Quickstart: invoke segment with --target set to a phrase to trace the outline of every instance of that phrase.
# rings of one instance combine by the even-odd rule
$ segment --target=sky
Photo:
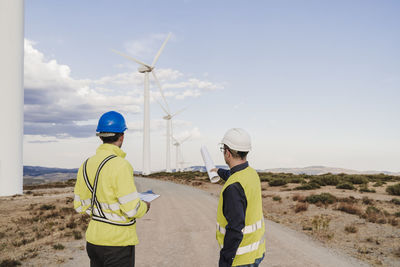
[[[257,169],[303,167],[318,165],[363,170],[400,171],[400,15],[400,1],[341,0],[211,1],[178,0],[164,1],[93,0],[79,1],[25,0],[24,135],[24,165],[69,168],[78,168],[85,159],[94,154],[101,141],[94,135],[98,119],[105,112],[112,110],[122,112],[129,127],[122,147],[135,170],[142,170],[143,75],[137,71],[138,64],[111,52],[115,49],[150,64],[169,32],[171,36],[157,63],[155,69],[172,113],[187,108],[173,118],[173,134],[177,140],[188,139],[181,146],[185,166],[203,165],[200,150],[201,145],[206,145],[216,164],[225,164],[218,145],[226,131],[234,127],[246,129],[252,139],[252,150],[248,156],[249,164]],[[157,102],[161,100],[159,90],[150,77],[151,101],[151,171],[162,170],[166,165],[166,122],[162,118],[165,114]],[[172,166],[175,167],[175,147],[171,147]]]

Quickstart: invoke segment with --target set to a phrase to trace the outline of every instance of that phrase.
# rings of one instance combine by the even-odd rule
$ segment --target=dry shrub
[[[393,252],[394,255],[400,258],[400,247],[398,247],[394,249]]]
[[[320,203],[325,205],[332,204],[336,202],[336,197],[328,193],[322,193],[318,195],[310,195],[306,197],[305,201],[310,203],[315,204]]]
[[[27,239],[23,238],[25,239],[23,239],[19,241],[14,240],[12,243],[15,247],[19,247],[33,242],[35,241],[35,238]]]
[[[78,240],[82,239],[82,233],[79,231],[75,231],[74,229],[73,233],[75,241],[76,240]]]
[[[51,205],[50,203],[50,205],[44,204],[40,207],[40,210],[51,210],[55,209],[55,205]]]
[[[53,248],[56,250],[63,250],[65,247],[61,244],[55,244],[57,245],[53,245]]]
[[[305,202],[306,197],[298,194],[297,194],[293,196],[293,201]]]
[[[373,252],[371,248],[365,247],[359,247],[357,250],[358,253],[363,254],[369,254]]]
[[[389,218],[388,223],[392,225],[393,226],[398,226],[398,220],[395,218]]]
[[[194,181],[193,183],[192,181],[192,186],[199,186],[203,184],[201,181]]]
[[[2,261],[1,260],[0,267],[12,267],[21,265],[21,262],[17,260],[14,260],[6,259]]]
[[[329,216],[325,215],[321,215],[319,216],[314,216],[312,222],[313,233],[318,235],[320,237],[329,238],[327,239],[332,239],[334,235],[333,233],[329,232],[329,224],[331,220],[331,219]]]
[[[46,219],[52,218],[56,218],[60,216],[60,213],[57,211],[52,211],[52,212],[44,216]]]
[[[61,207],[60,212],[61,210],[61,213],[65,215],[70,214],[75,214],[76,212],[74,208],[68,207]]]
[[[400,196],[400,183],[397,184],[389,186],[386,188],[386,192],[391,195],[396,195]]]
[[[362,198],[362,203],[366,205],[369,205],[373,203],[373,200],[369,198],[366,196]]]
[[[352,196],[344,198],[338,198],[337,200],[338,202],[353,203],[353,204],[358,202],[358,200]]]
[[[340,203],[337,209],[338,210],[351,214],[361,215],[361,211],[358,207],[351,203]]]
[[[66,203],[67,204],[72,203],[74,199],[71,197],[67,197],[66,200],[65,204]]]
[[[273,201],[277,201],[281,202],[281,197],[279,196],[274,196],[272,197]]]
[[[76,228],[77,224],[75,223],[74,218],[69,219],[71,220],[66,224],[66,227],[72,229]]]
[[[380,210],[373,206],[368,206],[364,214],[361,215],[361,217],[365,219],[369,222],[382,224],[386,224],[387,223],[387,219],[384,213],[380,211]]]
[[[359,230],[355,227],[357,226],[351,225],[347,225],[349,226],[345,226],[345,231],[349,233],[355,233]]]
[[[308,209],[308,203],[297,203],[295,207],[295,211],[296,213],[300,212],[305,211]]]

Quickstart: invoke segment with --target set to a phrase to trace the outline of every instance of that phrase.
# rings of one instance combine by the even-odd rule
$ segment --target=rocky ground
[[[388,183],[375,187],[376,193],[364,193],[357,190],[348,190],[338,189],[333,186],[326,186],[312,190],[295,190],[298,184],[288,184],[281,186],[271,186],[266,182],[262,182],[262,189],[264,213],[266,218],[297,231],[305,233],[313,239],[322,242],[324,246],[337,250],[344,251],[348,254],[374,266],[400,266],[400,197],[388,195],[385,188],[395,183]],[[56,266],[68,260],[71,251],[84,249],[82,244],[87,223],[88,217],[79,215],[72,209],[73,193],[73,180],[49,185],[37,185],[25,188],[24,195],[0,198],[0,266],[36,266],[31,264],[36,258],[38,262],[50,261]],[[192,186],[205,191],[217,198],[223,185],[209,183],[208,177],[200,176],[187,178],[183,177],[160,176],[152,179],[166,180]]]

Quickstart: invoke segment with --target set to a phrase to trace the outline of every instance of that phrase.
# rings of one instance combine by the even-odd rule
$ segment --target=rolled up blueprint
[[[207,149],[206,146],[203,145],[201,148],[201,152],[206,169],[211,182],[214,183],[218,182],[220,179],[220,178],[217,173],[218,172],[212,171],[210,170],[216,167],[215,166]]]

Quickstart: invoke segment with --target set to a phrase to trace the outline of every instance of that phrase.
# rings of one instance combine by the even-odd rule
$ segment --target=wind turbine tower
[[[172,118],[174,117],[186,109],[187,108],[182,109],[179,111],[173,114],[172,115],[168,106],[168,104],[165,108],[160,102],[158,102],[160,106],[165,113],[166,115],[162,118],[167,121],[166,122],[166,172],[172,172],[171,169],[171,158],[170,145],[172,141]],[[167,104],[167,102],[164,95],[161,87],[159,83],[159,85],[160,91],[165,103]]]
[[[150,175],[150,104],[149,81],[149,73],[151,72],[153,76],[158,84],[158,80],[154,71],[155,65],[165,46],[171,35],[169,34],[156,55],[151,65],[146,64],[134,58],[117,51],[113,50],[116,53],[122,56],[139,64],[138,72],[145,74],[144,79],[144,110],[143,133],[143,165],[142,174],[146,175]]]
[[[175,141],[174,146],[176,146],[176,172],[181,172],[182,170],[182,166],[184,162],[183,155],[181,148],[181,145],[191,137],[191,135],[180,141],[179,142],[176,138],[172,137],[174,141]]]
[[[0,88],[2,93],[0,99],[0,120],[2,124],[0,132],[0,140],[2,140],[2,153],[0,153],[0,196],[6,196],[23,193],[23,151],[22,147],[23,133],[23,102],[24,104],[23,81],[24,45],[24,0],[0,0],[0,35],[1,39],[0,46]]]

